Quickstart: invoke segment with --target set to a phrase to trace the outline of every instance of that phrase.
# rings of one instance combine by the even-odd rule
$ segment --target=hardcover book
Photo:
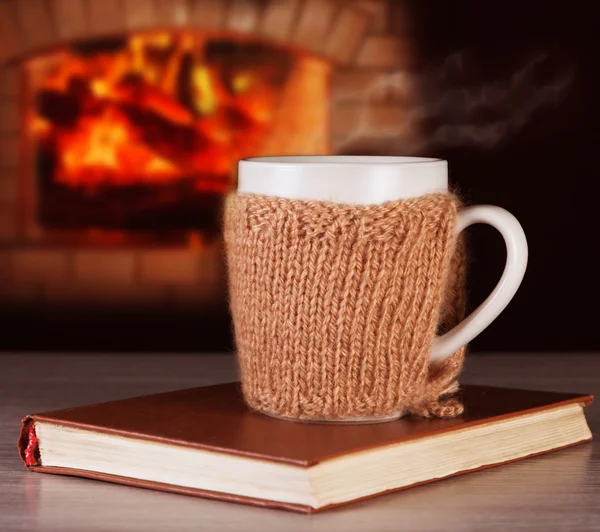
[[[223,500],[310,513],[397,490],[559,449],[588,441],[592,437],[582,409],[592,401],[592,396],[464,385],[460,390],[466,407],[463,416],[452,419],[430,419],[406,417],[394,422],[364,425],[317,424],[280,420],[250,411],[244,403],[238,382],[164,393],[32,415],[24,417],[18,450],[26,466],[33,471],[91,478],[123,484]]]

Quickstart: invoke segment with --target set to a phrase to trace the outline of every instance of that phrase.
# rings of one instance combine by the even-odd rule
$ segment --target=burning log
[[[103,102],[95,96],[91,89],[89,80],[83,78],[79,76],[72,76],[66,85],[65,90],[61,90],[51,87],[42,89],[37,93],[35,103],[38,115],[52,123],[58,127],[67,128],[71,128],[75,126],[77,121],[83,114],[92,112],[102,106]]]
[[[179,167],[183,173],[193,171],[198,154],[209,151],[215,147],[213,142],[193,124],[187,125],[170,121],[161,114],[157,113],[152,109],[126,104],[121,107],[137,137],[153,151]]]
[[[123,79],[115,88],[116,98],[132,107],[150,111],[163,118],[171,122],[182,125],[192,125],[194,121],[194,117],[189,110],[184,107],[170,95],[164,92],[160,89],[149,84],[140,76],[133,74]]]
[[[81,114],[83,104],[76,97],[71,94],[52,90],[43,90],[37,94],[35,103],[37,112],[40,117],[49,121],[57,127],[66,128],[73,128]]]

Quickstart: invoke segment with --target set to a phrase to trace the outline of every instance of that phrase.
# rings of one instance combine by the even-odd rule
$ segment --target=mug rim
[[[360,155],[292,155],[290,156],[265,156],[244,158],[239,161],[240,163],[290,165],[291,166],[323,164],[324,165],[340,164],[363,165],[398,165],[431,164],[446,163],[447,161],[441,158],[410,156],[382,156]]]
[[[448,177],[447,160],[422,157],[381,156],[293,156],[259,157],[240,160],[238,175],[238,193],[247,193],[299,200],[327,201],[337,203],[356,205],[380,204],[389,201],[412,198],[431,193],[448,193]]]

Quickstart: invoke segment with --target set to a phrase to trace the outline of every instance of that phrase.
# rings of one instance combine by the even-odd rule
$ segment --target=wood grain
[[[382,531],[415,530],[593,530],[600,530],[600,444],[591,443],[539,457],[381,497],[311,517],[162,493],[79,479],[29,473],[22,466],[16,453],[16,443],[21,417],[28,413],[132,396],[233,380],[236,374],[233,358],[227,355],[133,355],[0,354],[0,529],[4,532],[35,530],[45,531],[172,530],[242,531],[261,530],[295,531],[373,530]],[[571,392],[584,392],[600,395],[600,356],[567,353],[544,355],[470,355],[464,375],[463,382]],[[593,433],[600,431],[600,407],[593,403],[586,411]]]

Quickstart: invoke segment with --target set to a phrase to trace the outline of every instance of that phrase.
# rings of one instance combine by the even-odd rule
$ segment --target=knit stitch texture
[[[376,205],[352,206],[326,202],[293,200],[249,194],[231,195],[227,198],[224,231],[227,254],[231,306],[244,396],[250,408],[284,418],[337,420],[365,416],[384,417],[400,413],[451,418],[463,412],[462,403],[451,395],[458,389],[456,379],[462,368],[465,347],[439,364],[428,363],[435,333],[451,329],[464,315],[465,251],[462,238],[457,239],[455,227],[459,202],[452,194],[434,194]]]

